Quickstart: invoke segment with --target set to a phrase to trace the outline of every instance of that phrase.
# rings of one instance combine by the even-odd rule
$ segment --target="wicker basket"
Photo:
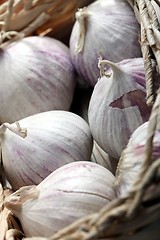
[[[78,8],[85,6],[94,1],[91,0],[78,0],[80,1],[75,0],[69,1],[71,0],[36,0],[0,0],[0,21],[1,41],[4,42],[1,46],[5,46],[11,42],[16,40],[18,38],[24,37],[30,35],[39,35],[43,36],[46,35],[54,37],[61,40],[65,38],[70,34],[75,18],[75,13]]]
[[[153,106],[149,121],[148,136],[146,144],[144,165],[135,183],[133,188],[128,197],[120,198],[115,199],[97,213],[88,216],[75,222],[49,238],[23,238],[26,240],[80,240],[104,239],[113,240],[160,240],[160,174],[160,157],[152,163],[151,158],[153,137],[156,130],[160,130],[160,90],[156,93],[154,90],[154,80],[152,77],[152,72],[151,57],[154,57],[157,63],[157,74],[160,70],[160,4],[159,0],[128,0],[135,12],[135,15],[141,26],[140,42],[144,61],[146,78],[147,98],[147,103]],[[50,27],[54,30],[53,23],[55,22],[44,22],[42,21],[40,25],[34,25],[38,17],[34,17],[33,24],[28,23],[23,29],[16,29],[18,33],[26,35],[35,33],[45,35],[49,32]],[[8,216],[6,223],[6,229],[9,229],[6,234],[6,240],[21,239],[24,237],[16,220],[7,211],[3,214]],[[9,41],[13,41],[16,35],[13,37],[15,29],[11,29],[12,24],[7,23],[2,29],[5,32],[9,30],[11,31],[9,35],[5,35],[5,40],[3,44],[8,44],[8,37],[12,37]],[[27,1],[17,1],[17,6],[15,6],[14,11],[20,13],[22,10],[22,2],[25,3],[24,7],[30,11],[34,9],[29,3],[33,1],[25,0]],[[12,4],[10,6],[6,5],[6,1],[0,1],[5,3],[1,5],[0,10],[1,14],[11,7],[12,8]],[[46,2],[51,5],[57,4],[58,1],[50,1],[38,0],[34,2],[42,3],[43,7]],[[16,20],[16,15],[12,19],[12,9],[9,10],[10,14],[4,16],[12,21]],[[49,7],[46,11],[41,11],[38,16],[40,16],[42,12],[48,15],[53,9]],[[5,194],[8,194],[7,190],[1,189],[1,195],[3,199]],[[1,200],[0,198],[0,209],[4,208],[2,207]],[[64,4],[72,1],[62,1]],[[35,27],[29,30],[30,25]],[[5,10],[2,11],[3,5]]]

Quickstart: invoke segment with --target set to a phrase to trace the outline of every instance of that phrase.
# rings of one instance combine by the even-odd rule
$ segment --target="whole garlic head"
[[[148,120],[151,112],[151,108],[146,103],[146,90],[145,86],[144,63],[142,58],[136,58],[134,59],[128,59],[124,60],[117,64],[110,62],[106,60],[99,61],[100,73],[101,77],[95,86],[90,100],[88,114],[90,128],[92,133],[93,137],[100,147],[111,156],[117,159],[120,157],[123,150],[126,146],[131,135],[139,126]],[[105,65],[107,64],[112,68],[106,71],[105,70]]]
[[[0,69],[1,73],[0,78],[1,85],[0,92],[1,99],[0,104],[0,123],[8,122],[11,123],[34,114],[41,112],[53,110],[69,110],[71,105],[76,83],[74,69],[70,59],[69,48],[64,44],[58,40],[49,37],[31,36],[22,39],[11,44],[6,48],[0,50]]]
[[[89,160],[91,155],[92,147],[92,136],[88,124],[79,116],[73,113],[66,111],[55,110],[32,115],[19,121],[19,130],[15,123],[10,125],[2,124],[0,138],[2,149],[2,160],[6,176],[14,190],[17,190],[20,186],[38,184],[53,171],[66,164],[74,161]],[[23,138],[16,134],[23,134],[27,136]],[[27,131],[22,132],[23,128]]]
[[[75,23],[72,30],[70,38],[70,50],[72,62],[75,68],[78,73],[86,82],[92,86],[96,84],[99,75],[99,71],[97,66],[98,60],[98,53],[103,50],[103,56],[109,60],[113,62],[118,62],[128,58],[140,57],[142,56],[140,46],[138,39],[139,32],[140,30],[140,26],[135,17],[135,13],[126,0],[105,0],[103,1],[95,1],[87,7],[78,9],[75,15],[76,19]]]
[[[133,133],[127,145],[127,146],[123,152],[116,171],[115,187],[117,195],[120,196],[127,196],[130,191],[131,191],[134,184],[142,168],[145,158],[145,145],[147,140],[148,134],[148,121],[147,121],[136,129]],[[154,136],[153,143],[152,156],[152,160],[158,159],[160,156],[160,131],[156,131]]]
[[[33,187],[23,187],[6,199],[5,205],[20,221],[26,237],[33,236],[49,237],[56,232],[72,223],[76,220],[90,214],[98,212],[103,207],[116,197],[113,186],[115,178],[112,173],[103,167],[95,163],[83,161],[71,163],[61,167],[52,173],[37,186]]]

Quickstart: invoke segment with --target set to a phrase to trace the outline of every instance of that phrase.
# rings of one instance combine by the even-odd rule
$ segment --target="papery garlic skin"
[[[0,72],[1,70],[0,81],[1,85],[0,92],[1,99],[0,104],[0,123],[8,122],[11,123],[26,117],[40,112],[52,110],[69,110],[71,105],[72,100],[76,83],[74,70],[71,61],[69,53],[69,48],[61,42],[53,38],[34,36],[27,37],[11,44],[5,49],[1,49],[0,54]]]
[[[115,184],[116,192],[118,196],[127,196],[132,189],[133,186],[142,168],[145,158],[145,146],[148,136],[148,120],[147,122],[138,127],[133,133],[127,145],[127,146],[123,152],[120,160],[117,167]],[[154,162],[154,160],[160,157],[160,131],[156,131],[153,140],[152,158]]]
[[[70,39],[70,49],[72,62],[75,68],[79,75],[83,77],[89,85],[94,86],[97,81],[99,75],[99,71],[97,66],[98,60],[98,56],[99,52],[102,52],[104,58],[114,62],[118,62],[124,59],[138,57],[142,57],[140,45],[138,40],[139,38],[140,26],[135,17],[135,14],[133,10],[130,6],[127,1],[123,0],[106,0],[104,1],[96,1],[91,4],[83,9],[79,9],[76,15],[76,21],[73,27]]]
[[[0,135],[2,150],[2,161],[7,178],[15,191],[21,186],[38,184],[53,171],[66,164],[74,161],[89,160],[91,155],[92,147],[92,136],[88,124],[79,116],[70,112],[66,111],[55,110],[37,114],[23,119],[19,121],[19,125],[27,130],[27,135],[24,139],[12,132],[8,129]],[[15,127],[15,124],[10,125]]]
[[[7,208],[19,218],[26,237],[36,236],[49,237],[57,231],[67,226],[80,218],[99,211],[105,205],[115,198],[115,192],[113,186],[115,178],[111,172],[99,165],[95,163],[83,161],[70,163],[58,169],[41,182],[36,188],[39,194],[38,198],[30,199],[23,202],[24,195],[17,205],[14,200],[9,200],[6,203]],[[17,192],[17,196],[21,198],[22,193]]]
[[[111,156],[117,159],[121,156],[121,153],[126,146],[131,135],[139,126],[148,120],[151,112],[151,108],[146,103],[146,91],[145,86],[144,65],[142,57],[133,59],[124,60],[119,63],[115,64],[107,61],[113,70],[106,71],[105,75],[101,77],[95,86],[90,100],[88,114],[90,128],[92,133],[93,137],[100,147]]]
[[[106,168],[110,171],[115,175],[116,170],[118,161],[118,159],[115,159],[107,154],[96,142],[97,141],[93,141],[93,147],[91,157],[91,161],[96,163]]]

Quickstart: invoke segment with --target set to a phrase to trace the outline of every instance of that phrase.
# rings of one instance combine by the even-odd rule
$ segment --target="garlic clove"
[[[107,154],[96,142],[97,141],[93,141],[93,147],[91,157],[91,161],[96,163],[106,168],[110,171],[115,175],[116,169],[117,169],[118,159],[115,159]]]
[[[84,161],[80,161],[67,164],[58,169],[52,173],[37,186],[33,188],[24,187],[11,195],[8,199],[6,199],[5,205],[20,221],[26,237],[37,236],[46,237],[50,236],[62,228],[67,226],[76,220],[80,218],[99,211],[101,208],[115,198],[115,192],[113,186],[115,178],[112,173],[103,167],[95,163]],[[39,193],[36,196],[35,193]]]
[[[69,110],[71,105],[76,84],[75,77],[75,72],[70,57],[69,48],[59,41],[53,38],[36,36],[31,36],[22,39],[11,44],[5,49],[1,49],[0,54],[1,59],[0,64],[1,75],[0,78],[1,85],[0,94],[1,98],[0,105],[0,123],[8,122],[12,123],[28,116],[41,112],[52,110]],[[8,70],[8,65],[10,69]]]
[[[3,124],[1,127],[1,132],[0,137],[2,149],[2,159],[4,170],[8,180],[15,191],[21,186],[38,184],[53,171],[65,164],[75,161],[88,160],[90,159],[92,148],[92,136],[88,124],[79,116],[73,113],[66,111],[55,110],[37,114],[20,120],[18,125],[22,128],[18,129],[16,124],[14,123],[10,125]],[[24,127],[27,131],[26,137],[23,138],[15,133],[16,129],[23,132]],[[10,129],[6,128],[10,126]]]
[[[109,60],[113,62],[118,62],[128,58],[142,57],[140,46],[138,39],[139,32],[140,30],[140,26],[135,17],[135,13],[127,1],[123,0],[111,0],[109,1],[95,1],[88,6],[84,8],[79,9],[75,15],[76,19],[74,26],[73,26],[70,38],[70,50],[72,62],[76,70],[80,76],[84,78],[87,83],[91,86],[94,86],[96,83],[99,75],[99,71],[97,66],[98,58],[98,53],[103,51],[103,56]]]
[[[114,158],[119,159],[123,150],[126,146],[131,135],[138,127],[149,119],[151,111],[151,107],[146,104],[146,90],[145,86],[144,63],[142,58],[136,58],[134,59],[130,59],[124,60],[119,63],[112,63],[108,61],[100,59],[99,63],[101,76],[99,80],[95,86],[90,100],[88,112],[89,123],[92,134],[94,139],[102,149]],[[110,65],[112,69],[105,71],[105,67],[106,63]]]
[[[148,121],[147,121],[136,129],[131,136],[126,147],[123,152],[116,171],[115,187],[117,195],[120,196],[128,196],[129,192],[131,191],[136,180],[141,170],[143,163],[145,159],[145,145],[147,140],[148,128]],[[152,160],[153,161],[158,158],[160,157],[160,132],[156,131],[153,139]]]

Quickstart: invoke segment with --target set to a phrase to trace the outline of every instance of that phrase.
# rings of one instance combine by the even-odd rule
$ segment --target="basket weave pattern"
[[[67,28],[71,27],[75,19],[74,14],[78,7],[82,7],[87,4],[91,3],[91,0],[82,0],[78,1],[74,0],[70,1],[70,0],[13,0],[0,0],[0,20],[1,42],[1,46],[4,47],[17,39],[25,37],[31,35],[39,35],[43,36],[48,35],[58,36],[64,34]]]

